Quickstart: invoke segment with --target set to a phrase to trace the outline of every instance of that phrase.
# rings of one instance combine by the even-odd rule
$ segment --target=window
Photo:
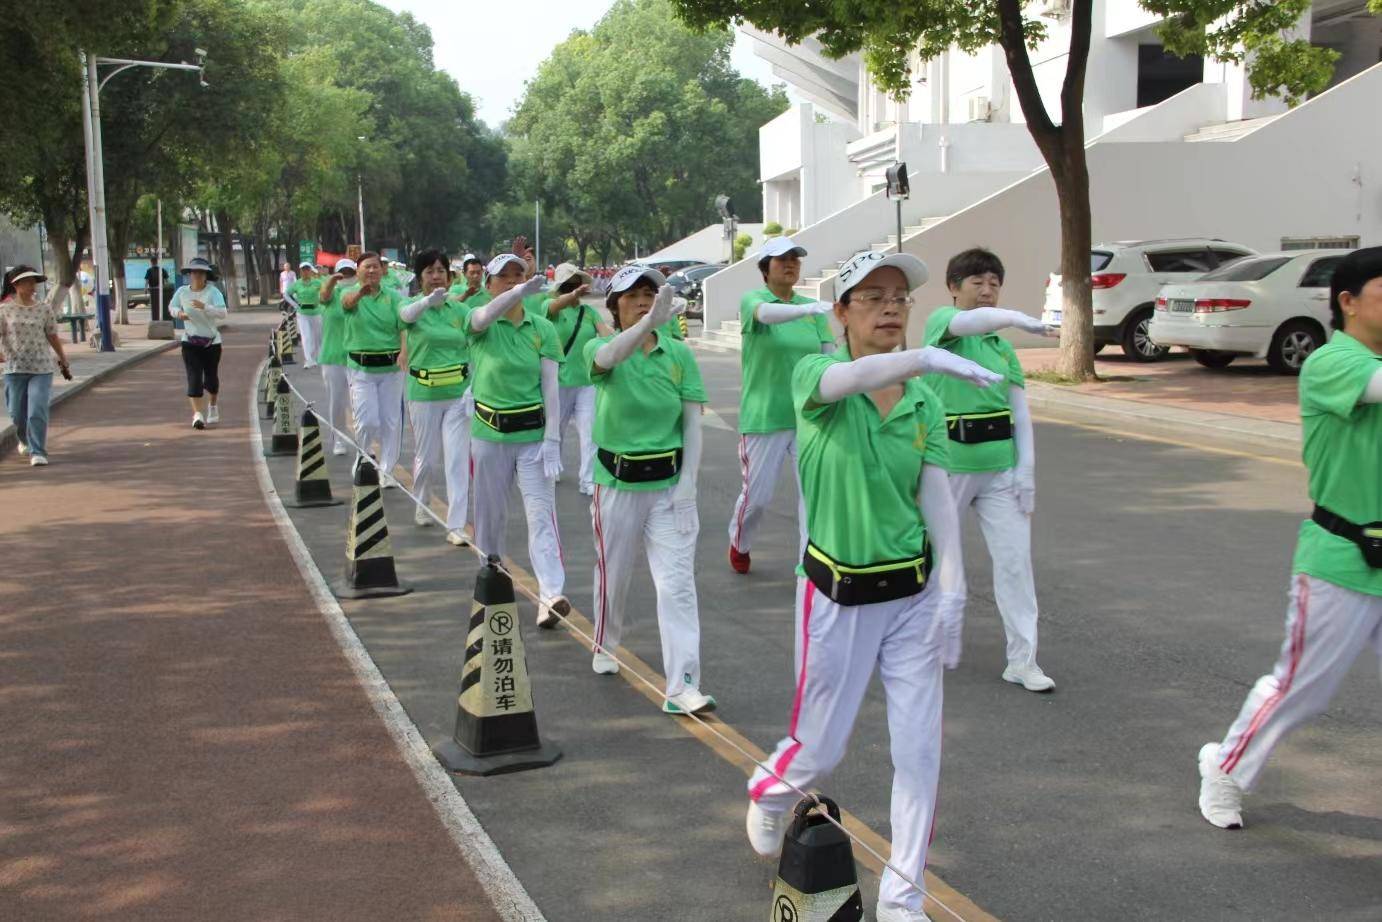
[[[1276,256],[1274,257],[1251,257],[1239,260],[1228,266],[1218,269],[1203,276],[1199,281],[1231,281],[1238,282],[1257,281],[1263,279],[1290,261],[1291,257]]]
[[[1218,247],[1211,247],[1210,250],[1220,267],[1225,266],[1230,263],[1236,261],[1252,254],[1241,250]]]
[[[1095,250],[1091,252],[1091,272],[1097,272],[1105,268],[1112,260],[1114,253]]]
[[[1161,273],[1204,273],[1214,268],[1209,252],[1201,247],[1192,249],[1167,250],[1147,253],[1146,258],[1151,271]]]
[[[1361,239],[1357,236],[1337,236],[1335,237],[1308,237],[1282,238],[1281,247],[1283,251],[1318,249],[1357,249]]]
[[[1343,257],[1331,257],[1317,259],[1307,270],[1300,281],[1300,288],[1326,288],[1330,286],[1333,273],[1336,267]]]

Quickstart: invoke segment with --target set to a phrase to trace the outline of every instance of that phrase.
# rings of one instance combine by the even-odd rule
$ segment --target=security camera
[[[194,52],[198,57],[205,58],[207,55],[207,51],[202,48],[195,48]]]

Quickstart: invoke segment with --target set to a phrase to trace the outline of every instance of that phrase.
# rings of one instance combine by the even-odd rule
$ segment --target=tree
[[[993,43],[1001,45],[1029,131],[1050,171],[1057,192],[1062,236],[1061,261],[1065,306],[1058,371],[1079,381],[1094,378],[1090,276],[1091,216],[1083,105],[1090,42],[1093,0],[1071,0],[1069,52],[1057,111],[1053,116],[1040,94],[1029,52],[1046,35],[1043,21],[1023,13],[1024,0],[855,0],[833,3],[785,4],[772,0],[670,0],[685,21],[702,28],[721,28],[728,22],[746,20],[795,42],[814,35],[828,53],[839,56],[860,50],[876,82],[896,98],[904,98],[911,83],[911,61],[934,59],[953,46],[970,53]],[[1255,96],[1282,95],[1293,101],[1328,84],[1334,53],[1281,35],[1310,8],[1310,0],[1138,0],[1144,8],[1169,17],[1160,32],[1172,53],[1200,52],[1248,62]],[[1376,9],[1382,0],[1369,0]]]

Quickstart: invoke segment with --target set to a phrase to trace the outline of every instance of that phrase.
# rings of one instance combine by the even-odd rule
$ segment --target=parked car
[[[702,264],[682,269],[668,277],[668,284],[672,286],[677,295],[686,299],[690,305],[687,314],[691,319],[701,319],[703,315],[703,299],[702,284],[705,279],[725,268],[725,264]]]
[[[1153,341],[1162,347],[1186,346],[1201,366],[1223,368],[1240,356],[1265,357],[1271,367],[1282,374],[1298,374],[1307,356],[1326,341],[1330,320],[1329,302],[1330,282],[1335,266],[1347,255],[1337,250],[1308,250],[1250,257],[1202,276],[1198,281],[1165,286],[1159,294],[1149,332]]]
[[[1147,362],[1161,360],[1169,350],[1153,342],[1147,335],[1157,293],[1166,284],[1192,280],[1214,269],[1255,253],[1251,248],[1211,238],[1184,238],[1117,242],[1097,245],[1091,249],[1091,273],[1095,351],[1112,344],[1119,345],[1127,356],[1136,361]],[[1052,273],[1048,278],[1042,321],[1052,327],[1060,327],[1063,308],[1062,275]]]
[[[704,260],[694,259],[640,259],[632,261],[632,264],[650,267],[669,275],[683,269],[704,264]]]

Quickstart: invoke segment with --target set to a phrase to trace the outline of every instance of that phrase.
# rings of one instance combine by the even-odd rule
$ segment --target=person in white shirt
[[[279,286],[280,296],[282,300],[292,303],[289,291],[293,283],[297,281],[297,275],[290,265],[285,262],[279,276]]]
[[[223,341],[217,323],[228,316],[224,299],[219,289],[209,283],[216,271],[207,260],[198,257],[191,260],[182,268],[191,281],[175,292],[169,306],[171,316],[184,322],[180,334],[182,355],[186,372],[188,397],[194,411],[193,428],[200,430],[219,421],[218,399],[219,387],[218,373]]]

